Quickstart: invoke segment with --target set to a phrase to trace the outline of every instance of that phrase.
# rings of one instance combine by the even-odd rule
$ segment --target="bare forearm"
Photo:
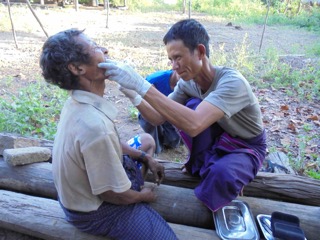
[[[142,100],[141,104],[137,106],[137,108],[144,119],[150,123],[151,124],[155,126],[161,125],[165,120],[165,118],[156,110],[146,101]]]
[[[190,134],[192,130],[192,126],[195,122],[194,120],[196,117],[194,111],[176,102],[161,94],[154,88],[150,88],[150,89],[143,98],[164,117],[163,118],[168,121],[174,125],[178,128]]]
[[[192,137],[197,135],[224,116],[224,112],[219,109],[211,104],[205,101],[200,103],[196,110],[193,110],[181,104],[176,102],[165,96],[159,92],[152,86],[148,91],[144,97],[145,100],[162,115],[162,117],[178,128],[184,131]]]
[[[112,191],[108,191],[101,194],[100,196],[102,200],[107,202],[110,203],[118,205],[127,205],[142,202],[149,202],[154,201],[152,192],[144,192],[142,191],[140,192],[130,189],[122,193],[116,193]]]

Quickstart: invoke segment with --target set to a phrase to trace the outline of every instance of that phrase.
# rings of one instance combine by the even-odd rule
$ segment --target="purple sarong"
[[[210,210],[215,211],[226,205],[238,196],[244,186],[253,180],[262,164],[266,154],[266,134],[264,130],[258,137],[250,139],[245,139],[235,138],[226,133],[216,122],[211,126],[195,137],[191,138],[183,132],[180,134],[190,151],[190,156],[185,166],[189,173],[196,176],[200,176],[201,180],[200,184],[194,189],[196,197],[204,203]],[[193,110],[200,104],[201,100],[197,98],[191,98],[185,105]]]
[[[74,211],[67,209],[60,203],[61,206],[66,216],[66,220],[82,231],[91,234],[111,237],[112,239],[127,240],[137,239],[141,240],[160,239],[177,240],[176,235],[164,219],[153,209],[146,203],[139,203],[127,205],[117,205],[105,202],[104,201],[96,211],[86,212],[87,213]],[[123,157],[123,166],[128,176],[132,183],[131,189],[138,191],[140,191],[143,181],[141,172],[131,158],[125,155]]]

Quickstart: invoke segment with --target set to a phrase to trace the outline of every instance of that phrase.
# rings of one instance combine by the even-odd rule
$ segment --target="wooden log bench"
[[[212,232],[214,227],[212,214],[195,196],[192,189],[185,188],[167,185],[163,184],[155,188],[158,198],[156,202],[150,205],[163,216],[168,222],[178,224],[182,226],[189,226],[199,228],[205,228]],[[27,193],[31,195],[40,196],[48,198],[56,199],[57,194],[53,183],[50,163],[36,163],[28,165],[16,167],[8,166],[6,162],[0,161],[2,167],[0,167],[0,188],[15,191]],[[247,202],[255,218],[259,214],[266,214],[271,215],[272,212],[276,211],[293,214],[300,218],[301,226],[305,232],[308,240],[317,239],[320,225],[320,206],[311,206],[271,200],[251,197],[239,197],[238,199]],[[15,205],[12,199],[13,209]],[[4,208],[0,204],[0,209]],[[215,235],[211,234],[211,239]],[[0,216],[3,216],[1,212]],[[149,182],[148,184],[153,184]]]
[[[255,179],[245,187],[243,192],[244,196],[263,198],[315,206],[320,206],[320,181],[318,180],[306,177],[288,174],[270,173],[259,172]],[[9,166],[0,156],[0,188],[7,189],[15,182],[17,182],[13,188],[24,188],[20,190],[28,192],[28,188],[32,187],[34,189],[41,188],[41,191],[38,191],[39,196],[45,196],[52,195],[56,192],[49,188],[46,188],[47,184],[51,184],[52,179],[51,172],[51,163],[36,163],[28,165],[16,167]],[[163,184],[193,189],[199,184],[200,178],[194,177],[181,171],[182,164],[165,161],[161,163],[165,166],[165,177]],[[146,180],[151,182],[153,179],[153,175],[148,172]],[[30,176],[35,179],[33,182],[24,180]]]
[[[55,200],[18,193],[4,190],[0,190],[0,228],[7,229],[25,235],[47,240],[94,240],[111,239],[106,237],[94,236],[80,231],[70,224],[64,219],[64,214],[58,202]],[[177,224],[169,223],[169,224],[179,239],[183,240],[192,239],[210,239],[217,240],[219,239],[214,230],[193,227]]]
[[[316,206],[320,206],[320,181],[315,179],[291,174],[259,172],[254,180],[245,187],[243,191],[244,196],[263,198],[294,203]],[[181,172],[181,168],[183,164],[164,161],[162,163],[165,168],[165,177],[163,184],[193,189],[199,184],[200,178],[191,176],[190,174]],[[153,175],[148,172],[146,180],[148,181],[152,181]]]

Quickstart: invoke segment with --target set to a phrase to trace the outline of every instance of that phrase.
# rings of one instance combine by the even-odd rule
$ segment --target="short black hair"
[[[175,40],[182,40],[184,44],[191,52],[195,50],[199,44],[203,44],[205,46],[206,50],[206,55],[208,58],[210,54],[209,46],[209,42],[210,38],[206,30],[202,24],[197,21],[193,19],[185,19],[187,20],[182,20],[174,24],[169,30],[166,34],[163,39],[164,44],[167,45],[170,41]]]
[[[76,76],[67,68],[70,63],[80,64],[85,63],[90,63],[91,59],[89,53],[84,52],[84,47],[76,38],[84,32],[84,30],[72,29],[68,30],[62,31],[54,35],[49,37],[44,44],[42,48],[42,52],[40,58],[40,66],[42,70],[42,76],[45,78],[46,82],[56,85],[63,89],[70,90],[78,89],[79,84],[78,80],[78,76]]]

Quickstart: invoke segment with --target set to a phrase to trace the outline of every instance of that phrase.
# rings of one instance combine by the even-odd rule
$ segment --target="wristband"
[[[141,104],[142,98],[141,96],[137,94],[133,99],[130,99],[132,103],[134,106],[135,107],[136,107]]]
[[[152,85],[153,84],[151,84],[146,80],[145,79],[142,85],[138,91],[137,89],[137,93],[141,96],[144,97],[146,93],[150,88]]]
[[[146,153],[143,151],[141,151],[141,154],[138,158],[138,159],[143,160],[145,159]]]

